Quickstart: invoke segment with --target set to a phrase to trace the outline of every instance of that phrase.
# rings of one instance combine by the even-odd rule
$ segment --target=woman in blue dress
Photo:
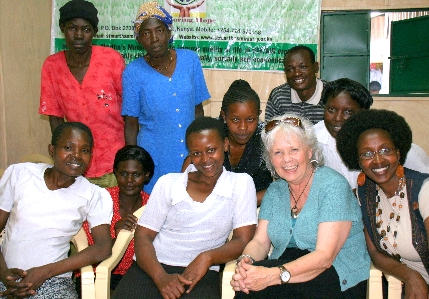
[[[202,102],[210,98],[199,59],[195,52],[187,50],[174,50],[169,48],[172,38],[171,29],[172,17],[166,10],[155,2],[148,2],[140,6],[135,23],[135,33],[137,41],[142,45],[146,52],[144,56],[130,63],[126,68],[123,74],[123,103],[122,114],[125,120],[125,134],[126,144],[138,145],[146,149],[154,159],[155,165],[155,172],[152,180],[145,188],[150,193],[158,178],[164,174],[180,171],[184,159],[187,155],[185,140],[185,130],[196,117],[204,115]]]

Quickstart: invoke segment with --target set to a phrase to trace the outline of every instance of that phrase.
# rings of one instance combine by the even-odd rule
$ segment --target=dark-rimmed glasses
[[[305,130],[303,126],[300,118],[294,117],[287,117],[282,119],[276,120],[272,120],[265,124],[265,132],[267,133],[274,129],[275,127],[281,123],[291,124],[292,125],[296,127],[300,127],[301,129]]]
[[[359,154],[359,157],[363,160],[370,160],[374,158],[376,153],[383,157],[385,156],[389,156],[393,154],[395,149],[393,148],[383,148],[375,152],[373,151],[369,151]]]

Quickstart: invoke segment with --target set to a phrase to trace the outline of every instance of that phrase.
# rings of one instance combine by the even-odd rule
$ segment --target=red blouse
[[[117,266],[112,270],[112,274],[124,275],[133,262],[134,250],[134,239],[132,239],[125,252],[123,257]],[[113,217],[111,223],[110,230],[112,239],[116,238],[115,229],[114,230],[115,225],[118,221],[122,219],[119,212],[119,186],[108,188],[105,189],[110,193],[113,201]],[[82,224],[87,235],[89,245],[95,244],[90,232],[89,225],[86,221]],[[142,190],[140,194],[142,199],[142,206],[146,205],[150,195]]]

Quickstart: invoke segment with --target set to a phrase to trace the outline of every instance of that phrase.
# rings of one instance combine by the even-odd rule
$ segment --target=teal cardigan
[[[318,226],[321,222],[344,221],[352,221],[352,228],[346,241],[333,263],[334,267],[338,274],[342,291],[354,286],[360,282],[369,278],[370,260],[367,250],[363,230],[362,216],[358,201],[354,195],[347,180],[340,174],[328,167],[320,167],[315,171],[313,180],[307,200],[297,219],[293,230],[290,213],[290,195],[287,182],[282,179],[273,182],[267,190],[263,199],[258,219],[268,220],[268,235],[273,245],[273,249],[270,259],[278,259],[285,250],[293,233],[298,249],[314,251],[316,246]]]

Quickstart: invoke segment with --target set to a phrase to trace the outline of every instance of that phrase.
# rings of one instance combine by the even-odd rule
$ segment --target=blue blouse
[[[306,203],[299,214],[294,227],[292,225],[290,210],[290,194],[288,190],[288,183],[282,179],[277,180],[270,185],[265,194],[260,209],[259,218],[269,221],[268,226],[268,235],[273,245],[273,249],[270,259],[278,259],[285,250],[293,235],[297,247],[304,250],[314,251],[316,247],[318,225],[323,222],[346,221],[352,221],[352,228],[345,243],[335,259],[333,265],[338,274],[342,291],[354,286],[369,277],[370,260],[367,250],[363,230],[362,214],[357,199],[354,195],[348,182],[341,174],[328,167],[319,167],[315,172]]]
[[[122,76],[123,92],[123,100],[122,115],[138,118],[140,128],[137,138],[137,144],[147,150],[151,155],[155,163],[155,170],[154,175],[149,184],[144,189],[147,193],[151,193],[153,187],[159,177],[165,174],[180,172],[184,160],[187,155],[185,136],[186,129],[195,117],[195,106],[210,98],[199,58],[194,51],[177,49],[176,69],[171,77],[164,76],[150,66],[142,57],[130,63],[126,68]]]

